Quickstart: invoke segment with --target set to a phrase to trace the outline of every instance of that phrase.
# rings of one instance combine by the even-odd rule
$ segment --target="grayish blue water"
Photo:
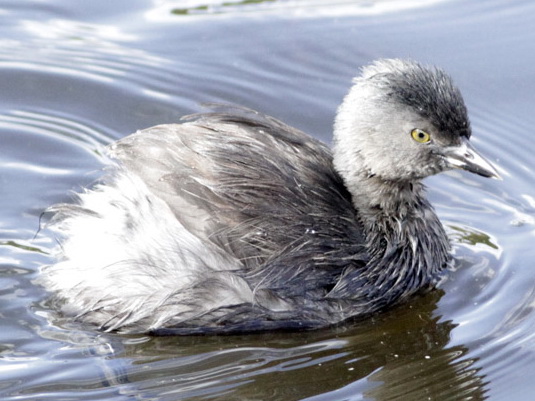
[[[533,400],[535,392],[535,159],[535,2],[529,1],[488,0],[484,2],[411,0],[407,1],[292,0],[260,1],[184,0],[101,1],[3,1],[0,11],[0,400],[179,400],[183,399],[274,400]],[[497,182],[454,172],[428,179],[429,194],[455,245],[456,266],[438,290],[372,319],[345,328],[315,332],[219,337],[159,338],[105,334],[70,323],[51,320],[46,304],[47,294],[33,283],[41,266],[52,262],[53,241],[38,230],[40,213],[51,204],[70,200],[70,193],[92,183],[99,176],[101,146],[143,127],[177,121],[182,115],[199,110],[201,101],[237,103],[270,114],[329,142],[334,113],[359,67],[378,57],[408,57],[445,68],[462,89],[470,111],[476,145],[498,168],[505,180]]]

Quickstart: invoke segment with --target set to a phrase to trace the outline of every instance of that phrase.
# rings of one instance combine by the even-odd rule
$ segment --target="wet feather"
[[[43,270],[42,282],[61,299],[63,312],[106,330],[176,334],[222,333],[279,329],[309,329],[322,327],[369,315],[398,302],[431,285],[450,260],[448,240],[442,226],[426,198],[422,178],[449,168],[443,157],[413,143],[409,134],[413,124],[425,124],[441,146],[453,146],[461,135],[469,138],[469,125],[461,95],[444,73],[412,62],[385,59],[365,69],[340,107],[335,125],[335,150],[274,118],[245,108],[216,106],[212,112],[187,116],[181,124],[156,126],[125,137],[109,147],[108,154],[115,169],[91,190],[79,195],[76,203],[52,206],[50,225],[60,240],[59,262]]]

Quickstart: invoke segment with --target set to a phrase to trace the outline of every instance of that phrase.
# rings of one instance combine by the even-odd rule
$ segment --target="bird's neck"
[[[352,183],[349,189],[352,195],[352,200],[369,242],[375,242],[379,240],[392,246],[403,247],[407,246],[414,247],[415,241],[420,242],[418,252],[428,252],[427,243],[447,242],[447,236],[433,208],[426,198],[424,185],[419,181],[389,181],[367,174],[363,171],[359,176],[353,176]]]
[[[379,310],[387,305],[404,298],[431,284],[450,259],[449,252],[450,246],[445,232],[432,207],[426,199],[423,185],[419,182],[385,182],[375,177],[363,175],[360,182],[352,181],[351,191],[354,204],[366,234],[367,263],[364,268],[349,270],[340,280],[329,295],[335,298],[345,298],[352,305],[365,305],[368,309]]]
[[[362,171],[361,174],[352,177],[351,184],[347,186],[352,195],[352,201],[365,227],[373,231],[376,224],[384,221],[393,220],[398,221],[413,217],[414,213],[418,214],[422,207],[430,207],[425,198],[425,188],[420,181],[395,181],[385,180]]]
[[[353,202],[365,231],[370,259],[376,261],[377,273],[381,275],[394,274],[399,277],[401,273],[426,277],[434,276],[441,270],[449,259],[449,243],[443,227],[425,195],[425,186],[419,181],[387,181],[363,173],[357,180],[353,180],[352,191]],[[369,268],[374,270],[374,263],[370,263]],[[391,268],[393,272],[387,272],[387,265]]]

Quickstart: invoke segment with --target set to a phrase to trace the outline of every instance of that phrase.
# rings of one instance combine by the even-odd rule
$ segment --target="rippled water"
[[[5,1],[0,6],[0,184],[2,189],[0,231],[0,398],[4,400],[169,400],[190,399],[283,400],[532,400],[535,389],[535,245],[534,125],[535,85],[535,3],[528,1],[330,1],[324,0],[220,1],[216,0],[51,2],[37,1]],[[409,57],[446,68],[462,89],[471,114],[476,145],[498,166],[504,181],[485,180],[455,171],[428,180],[429,194],[455,245],[456,267],[437,290],[367,321],[348,327],[309,333],[272,333],[264,335],[161,338],[104,334],[70,323],[49,319],[45,292],[33,283],[42,266],[52,261],[53,240],[38,232],[40,212],[50,204],[69,200],[69,193],[93,182],[100,175],[102,146],[133,131],[160,123],[175,122],[184,114],[199,110],[199,102],[218,101],[241,104],[271,114],[329,142],[334,112],[359,67],[377,57]]]

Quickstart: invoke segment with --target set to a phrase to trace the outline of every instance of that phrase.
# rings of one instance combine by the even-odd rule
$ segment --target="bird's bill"
[[[477,152],[467,138],[463,138],[461,144],[461,145],[448,148],[444,155],[446,161],[451,168],[459,168],[479,175],[485,177],[498,179],[502,179],[493,165]]]

